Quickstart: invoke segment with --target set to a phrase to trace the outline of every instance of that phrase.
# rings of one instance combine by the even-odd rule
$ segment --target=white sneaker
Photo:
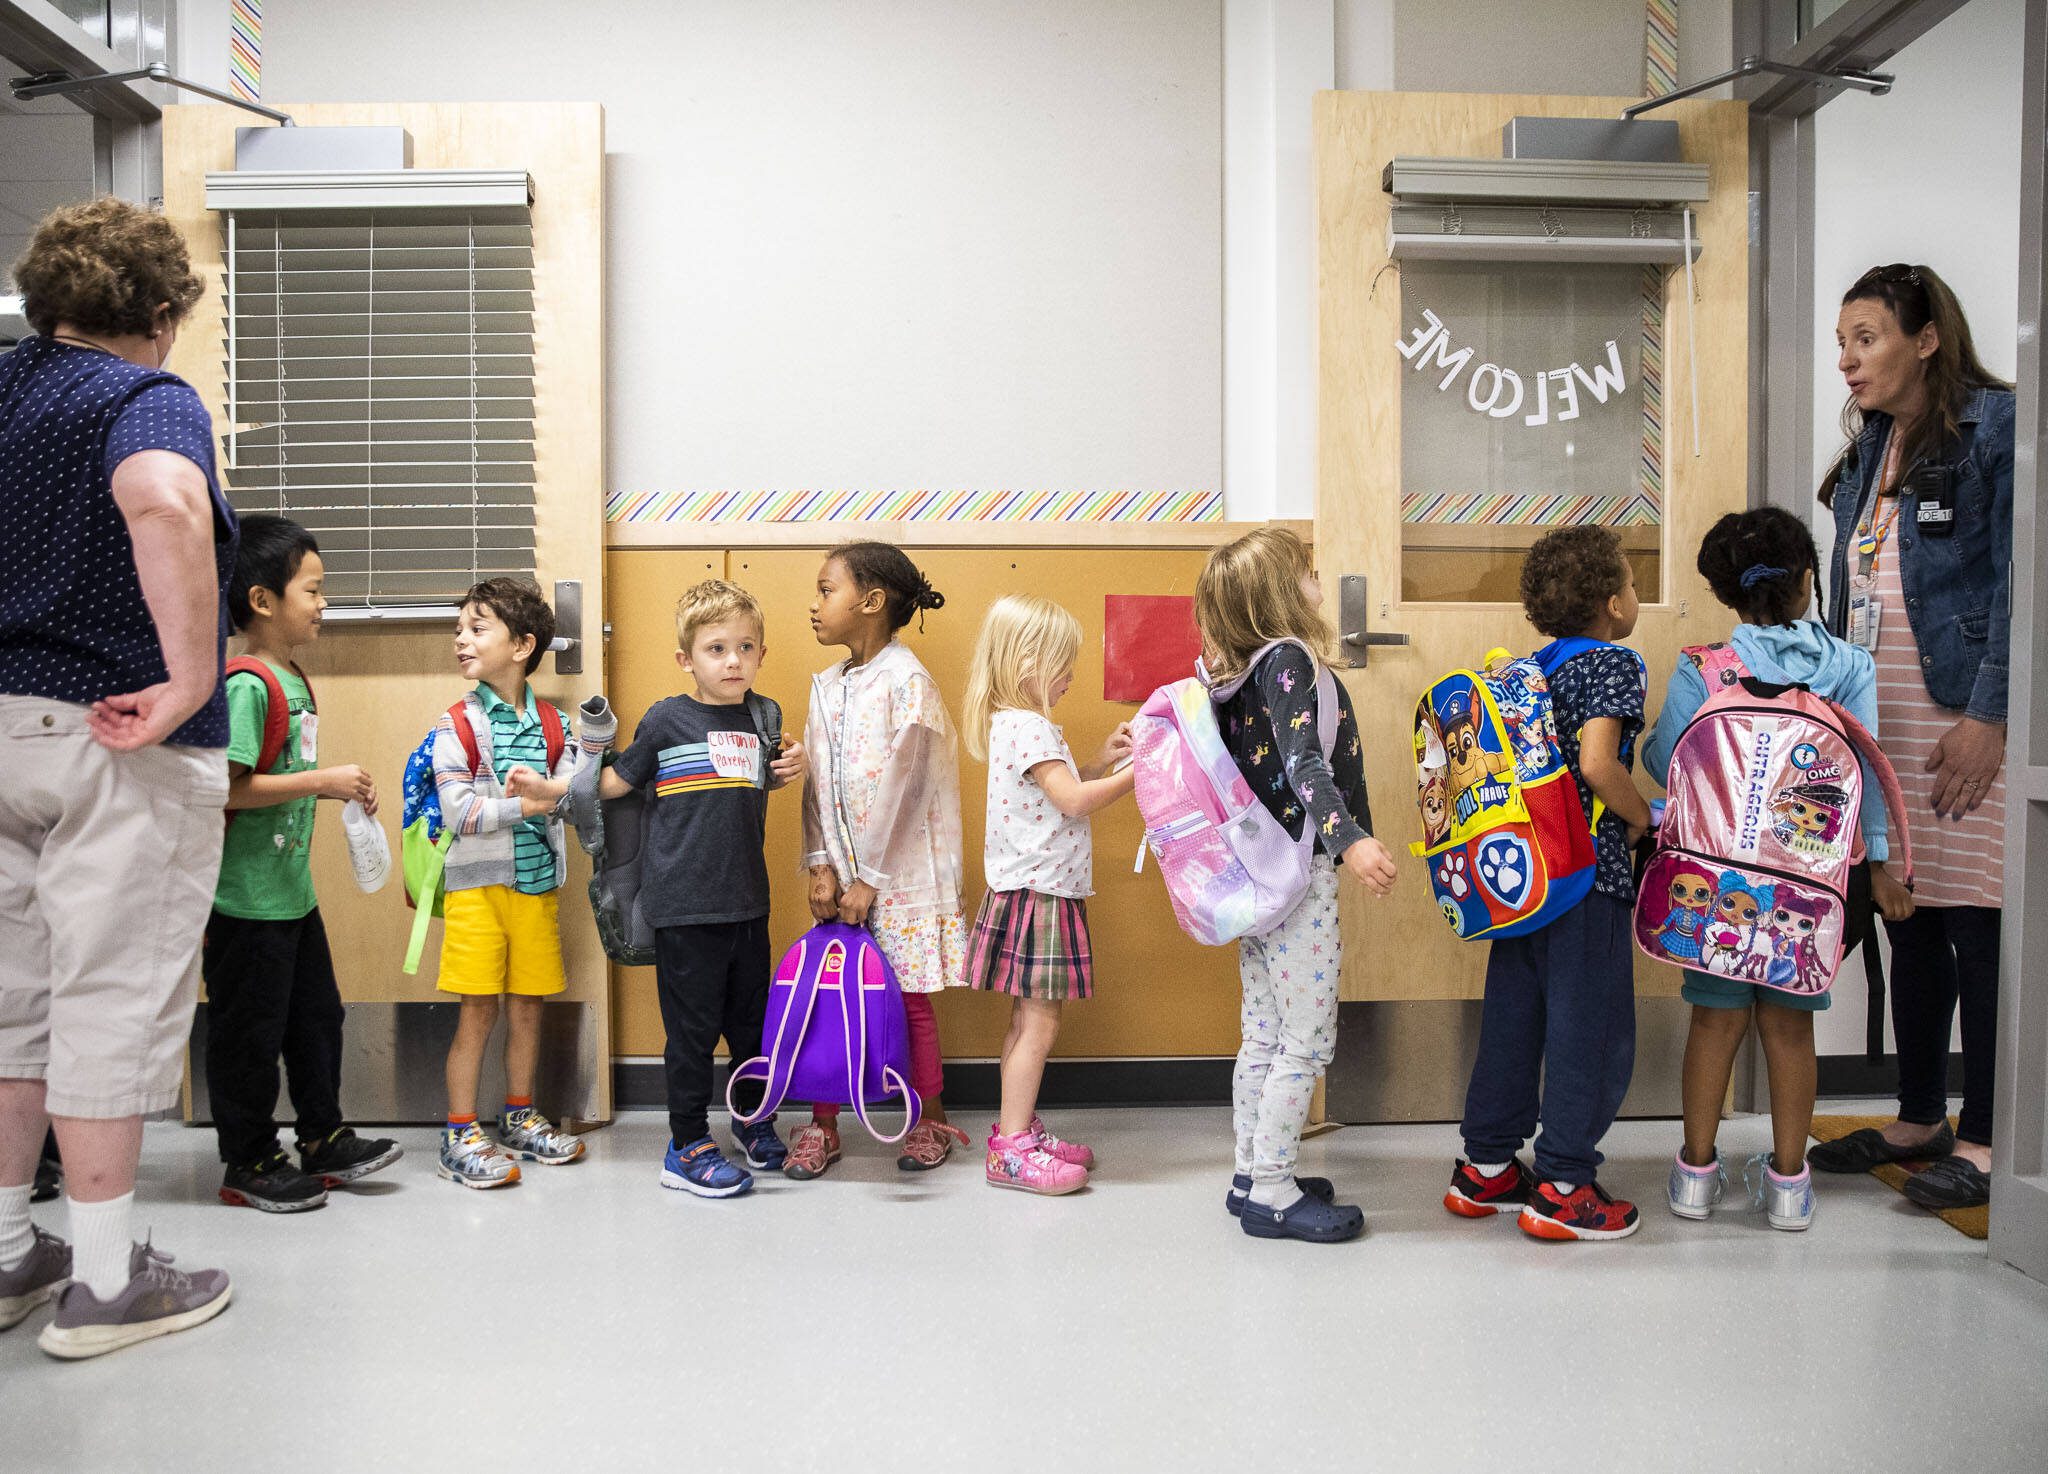
[[[1668,1183],[1668,1207],[1674,1215],[1695,1221],[1707,1219],[1724,1197],[1727,1179],[1725,1168],[1717,1154],[1708,1167],[1695,1167],[1685,1162],[1682,1150],[1674,1160]]]
[[[1796,1232],[1810,1227],[1815,1212],[1815,1199],[1810,1170],[1802,1162],[1802,1170],[1795,1176],[1783,1176],[1772,1168],[1770,1153],[1753,1156],[1745,1166],[1745,1185],[1750,1191],[1753,1210],[1762,1210],[1773,1229]]]
[[[487,1189],[511,1185],[520,1181],[520,1168],[486,1136],[478,1124],[471,1122],[460,1133],[444,1127],[436,1175],[468,1188]]]

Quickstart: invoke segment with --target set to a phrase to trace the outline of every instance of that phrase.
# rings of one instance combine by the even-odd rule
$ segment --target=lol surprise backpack
[[[1196,676],[1157,688],[1132,721],[1135,797],[1146,826],[1136,866],[1142,871],[1146,847],[1157,857],[1176,919],[1189,937],[1208,945],[1219,945],[1246,935],[1262,935],[1280,923],[1306,893],[1316,837],[1314,826],[1305,822],[1300,839],[1292,838],[1253,792],[1225,744],[1217,718],[1217,706],[1239,690],[1265,655],[1281,644],[1307,645],[1290,639],[1262,646],[1236,678],[1212,687],[1199,660]],[[1335,676],[1310,654],[1317,671],[1318,736],[1326,758],[1333,752],[1339,709]]]
[[[1863,858],[1858,818],[1863,797],[1859,753],[1879,780],[1910,886],[1912,870],[1910,837],[1896,775],[1868,732],[1845,709],[1802,686],[1779,687],[1755,679],[1731,647],[1713,644],[1682,652],[1700,668],[1710,695],[1673,747],[1664,817],[1639,888],[1634,923],[1637,946],[1653,959],[1805,996],[1828,990],[1844,954],[1849,873]]]
[[[750,1124],[776,1111],[786,1098],[851,1106],[864,1127],[881,1142],[900,1142],[921,1118],[922,1101],[908,1082],[909,1036],[901,990],[889,962],[867,929],[834,922],[815,926],[784,954],[771,985],[763,1030],[764,1054],[734,1066],[728,1079],[727,1102],[735,1120]],[[896,1135],[884,1135],[868,1117],[867,1106],[901,1096],[906,1118]],[[733,1087],[748,1077],[765,1081],[762,1103],[753,1115],[743,1115],[733,1104]]]
[[[1415,705],[1413,739],[1424,838],[1410,852],[1424,858],[1438,907],[1456,935],[1465,940],[1517,936],[1545,926],[1585,898],[1596,872],[1592,830],[1602,807],[1597,801],[1590,823],[1560,748],[1547,680],[1566,660],[1606,642],[1572,637],[1555,641],[1530,657],[1514,658],[1504,648],[1488,652],[1481,670],[1455,670],[1433,684]]]

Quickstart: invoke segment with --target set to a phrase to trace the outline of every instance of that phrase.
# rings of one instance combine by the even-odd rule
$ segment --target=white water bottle
[[[357,800],[344,803],[342,814],[345,833],[356,882],[364,893],[374,893],[383,886],[389,874],[391,859],[387,837],[380,823],[365,811]]]

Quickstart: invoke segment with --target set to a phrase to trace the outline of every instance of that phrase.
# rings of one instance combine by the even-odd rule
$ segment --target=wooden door
[[[284,104],[300,126],[403,126],[412,136],[414,168],[524,169],[531,178],[535,314],[534,513],[537,580],[550,599],[558,580],[581,581],[584,612],[582,672],[561,674],[550,656],[532,676],[536,691],[568,711],[603,686],[603,287],[604,119],[595,103]],[[440,923],[435,921],[418,975],[400,970],[413,915],[395,878],[374,896],[355,889],[335,805],[324,805],[315,837],[313,868],[341,992],[350,1014],[344,1105],[354,1119],[433,1119],[443,1110],[439,1057],[454,1012],[435,989]],[[408,755],[465,685],[452,660],[453,613],[443,621],[390,627],[330,620],[319,642],[301,654],[321,700],[321,759],[363,764],[378,781],[386,830],[396,848],[403,767]],[[235,132],[250,116],[223,106],[176,106],[164,110],[164,212],[180,228],[207,289],[181,333],[169,367],[191,382],[225,433],[222,226],[205,204],[205,174],[235,168]],[[610,1118],[609,970],[587,904],[588,863],[572,839],[561,926],[569,988],[549,1014],[541,1078],[546,1108],[574,1124]]]
[[[1404,486],[1403,399],[1421,376],[1399,345],[1429,331],[1430,289],[1459,287],[1437,262],[1392,263],[1388,248],[1390,205],[1381,172],[1393,156],[1498,157],[1503,125],[1518,114],[1616,118],[1627,99],[1330,92],[1317,96],[1314,113],[1319,265],[1319,443],[1315,557],[1333,608],[1340,575],[1365,576],[1369,629],[1407,635],[1406,646],[1370,646],[1370,667],[1345,674],[1361,720],[1377,828],[1404,868],[1395,896],[1382,902],[1345,887],[1343,998],[1350,1007],[1332,1083],[1333,1113],[1340,1115],[1346,1074],[1410,1066],[1411,1085],[1377,1093],[1371,1115],[1454,1117],[1463,1082],[1456,1050],[1472,1046],[1471,1010],[1426,1008],[1480,997],[1487,948],[1455,940],[1437,911],[1421,863],[1406,852],[1419,835],[1409,725],[1414,702],[1431,680],[1500,646],[1526,653],[1544,642],[1523,617],[1517,591],[1521,553],[1550,525],[1579,520],[1614,521],[1636,570],[1643,611],[1630,644],[1647,659],[1653,714],[1680,647],[1724,636],[1731,622],[1693,567],[1700,538],[1718,516],[1746,505],[1747,121],[1742,103],[1679,102],[1661,114],[1679,122],[1685,160],[1709,165],[1711,197],[1697,212],[1696,299],[1687,313],[1683,268],[1648,277],[1645,333],[1661,314],[1661,396],[1655,394],[1656,351],[1640,363],[1641,398],[1578,402],[1589,434],[1616,432],[1597,415],[1657,413],[1657,430],[1640,436],[1642,461],[1605,496],[1432,497],[1482,468],[1410,467]],[[1529,370],[1605,362],[1603,341],[1577,341],[1569,315],[1550,337],[1548,361],[1512,366]],[[1676,972],[1639,962],[1638,993],[1646,997],[1676,995]],[[1412,1026],[1423,1048],[1352,1047]],[[1687,351],[1696,350],[1699,398],[1697,454]],[[1521,491],[1555,490],[1538,466]]]

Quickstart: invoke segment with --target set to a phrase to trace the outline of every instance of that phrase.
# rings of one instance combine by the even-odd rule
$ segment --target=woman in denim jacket
[[[2015,400],[2011,387],[1992,377],[1977,358],[1963,312],[1947,285],[1926,265],[1874,267],[1849,288],[1838,319],[1839,365],[1852,395],[1842,416],[1847,443],[1820,492],[1836,523],[1828,586],[1830,631],[1872,651],[1877,670],[1880,744],[1899,773],[1914,823],[1917,883],[1911,895],[1881,865],[1873,868],[1873,895],[1884,916],[1893,951],[1892,1017],[1900,1067],[1898,1120],[1813,1149],[1808,1161],[1826,1171],[1863,1171],[1882,1161],[1939,1158],[1907,1182],[1906,1196],[1929,1209],[1971,1206],[1988,1200],[2002,874]],[[1953,1135],[1946,1117],[1948,1039],[1960,1000],[1966,1094]]]

